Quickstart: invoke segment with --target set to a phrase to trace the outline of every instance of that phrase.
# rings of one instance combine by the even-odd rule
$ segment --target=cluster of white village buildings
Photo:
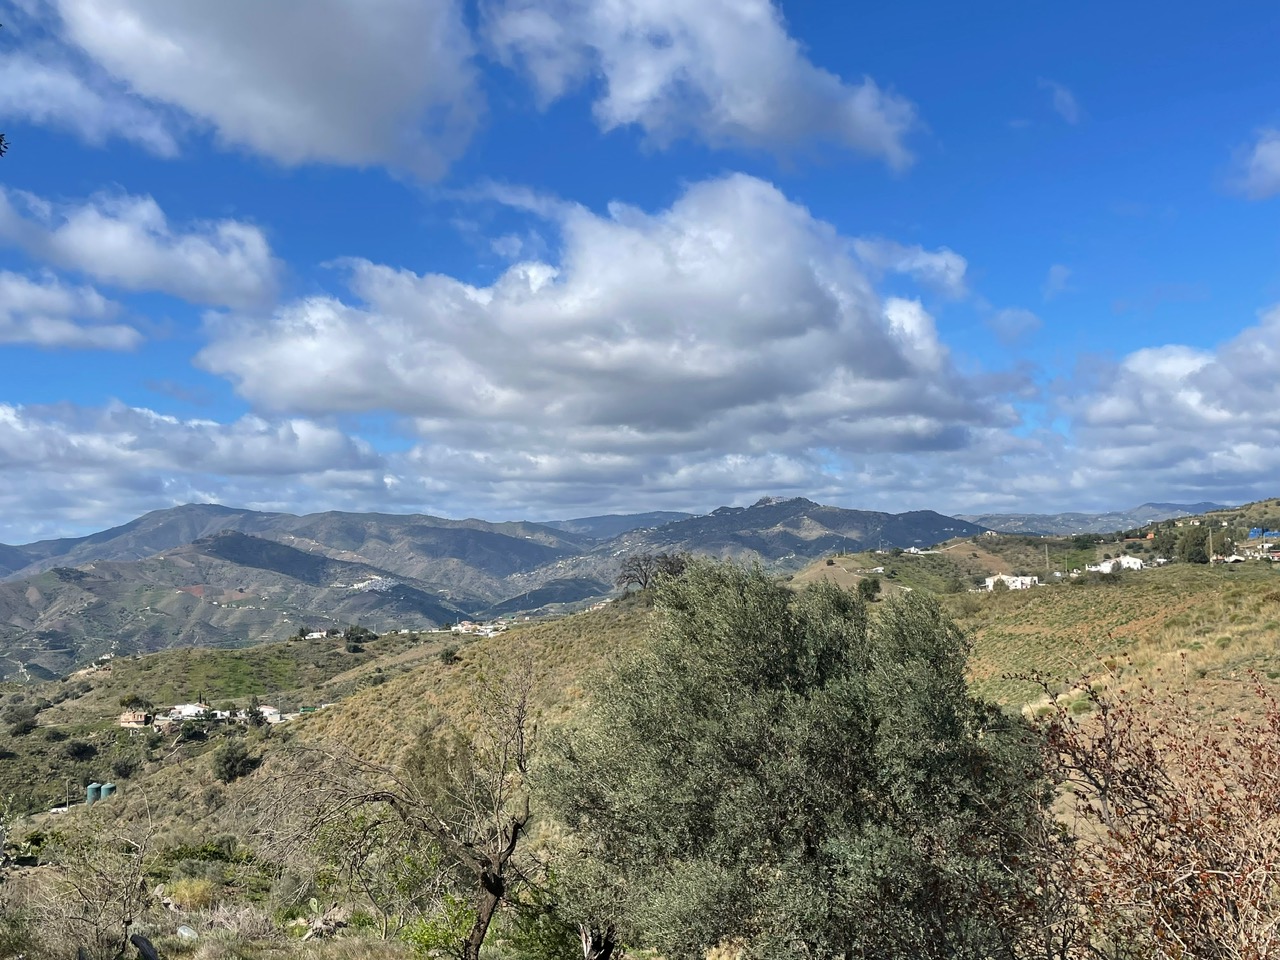
[[[1280,538],[1273,542],[1264,540],[1244,546],[1240,551],[1229,555],[1215,554],[1210,558],[1210,563],[1231,565],[1253,561],[1263,561],[1280,562]],[[1150,566],[1162,566],[1171,562],[1170,558],[1158,557],[1146,562],[1136,556],[1122,555],[1085,566],[1085,572],[1108,574],[1124,570],[1141,570]],[[1009,590],[1022,590],[1042,585],[1039,576],[1020,576],[1005,574],[998,574],[984,579],[984,586],[977,590],[994,591],[999,583]],[[1201,525],[1198,519],[1185,520],[1186,525]],[[1077,577],[1082,572],[1077,570],[1070,573],[1067,577]],[[1063,578],[1063,573],[1054,573],[1053,578]],[[1177,526],[1183,526],[1185,522],[1179,521]]]
[[[126,710],[119,715],[119,727],[129,729],[153,728],[161,732],[176,728],[186,721],[247,724],[250,720],[250,709],[218,710],[208,704],[197,702],[174,705],[166,710]],[[511,619],[500,619],[488,623],[464,620],[450,626],[448,632],[480,637],[491,637],[509,629],[515,621]],[[273,706],[263,704],[257,708],[264,721],[269,724],[282,723],[327,707],[328,703],[317,707],[303,706],[295,713],[286,713]],[[304,635],[305,640],[322,640],[332,635],[325,631],[315,631]],[[110,669],[106,662],[113,655],[107,654],[84,673],[100,669]],[[400,629],[399,634],[447,632],[443,629],[419,631]]]
[[[120,727],[128,729],[152,728],[160,732],[167,732],[187,721],[248,724],[251,718],[251,709],[218,710],[207,704],[198,702],[175,705],[164,711],[128,710],[121,713],[118,722]],[[297,713],[285,713],[273,706],[261,705],[256,709],[267,724],[282,723],[327,707],[329,703],[317,707],[301,707]]]
[[[985,579],[983,589],[989,592],[995,590],[998,584],[1009,590],[1023,590],[1042,585],[1039,576],[1021,575],[997,574]],[[1084,571],[1108,574],[1122,570],[1140,570],[1144,568],[1144,561],[1136,557],[1125,555],[1104,560],[1097,564],[1086,566]],[[1152,564],[1161,565],[1169,561],[1158,557]],[[1081,571],[1073,571],[1067,576],[1078,577]],[[1054,573],[1055,578],[1062,578],[1062,573]]]
[[[484,637],[492,637],[508,629],[511,625],[510,621],[500,620],[487,623],[464,620],[453,625],[450,629],[453,633]]]

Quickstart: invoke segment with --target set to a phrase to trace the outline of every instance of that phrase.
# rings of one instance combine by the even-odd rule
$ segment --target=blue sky
[[[769,495],[802,495],[848,507],[976,512],[1115,508],[1147,500],[1243,500],[1272,495],[1280,451],[1280,81],[1272,53],[1280,15],[1274,5],[992,4],[980,16],[951,4],[738,0],[334,0],[173,4],[167,0],[10,0],[0,5],[0,126],[13,146],[0,165],[0,541],[85,532],[160,507],[196,500],[292,511],[363,509],[534,519],[663,508],[699,511]]]

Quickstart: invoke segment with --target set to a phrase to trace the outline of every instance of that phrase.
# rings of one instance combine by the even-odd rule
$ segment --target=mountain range
[[[1040,535],[1069,535],[1081,533],[1107,533],[1140,527],[1146,524],[1166,519],[1202,514],[1230,508],[1220,504],[1209,502],[1186,504],[1148,502],[1128,510],[1097,513],[1072,512],[1055,514],[958,514],[957,518],[1001,532]]]
[[[89,536],[0,546],[0,677],[52,677],[109,653],[128,654],[181,645],[237,646],[309,631],[359,624],[381,631],[428,629],[462,619],[559,612],[610,595],[622,560],[633,553],[689,552],[758,563],[784,573],[833,552],[885,547],[919,547],[993,530],[1036,535],[1106,532],[1221,508],[1216,504],[1146,503],[1131,510],[1097,514],[945,516],[928,510],[895,514],[830,507],[802,498],[765,498],[748,507],[722,507],[706,515],[666,512],[598,516],[551,522],[458,520],[430,516],[328,512],[301,516],[198,503],[161,510]]]
[[[764,498],[749,507],[722,507],[705,516],[665,512],[592,517],[546,523],[455,520],[429,516],[330,512],[299,516],[198,503],[152,512],[123,525],[87,536],[0,547],[0,678],[57,676],[106,653],[127,654],[187,644],[230,646],[289,636],[299,631],[362,624],[375,630],[426,629],[461,619],[556,611],[609,595],[623,558],[637,552],[691,552],[760,563],[783,572],[837,550],[919,546],[983,532],[983,526],[926,510],[895,514],[827,507],[803,498]]]

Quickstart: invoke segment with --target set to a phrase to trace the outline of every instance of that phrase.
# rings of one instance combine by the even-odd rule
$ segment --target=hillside
[[[938,593],[973,643],[969,675],[977,692],[1009,707],[1019,707],[1037,700],[1037,689],[1025,676],[1038,672],[1065,683],[1064,690],[1081,678],[1116,671],[1130,676],[1138,672],[1167,690],[1176,687],[1210,713],[1233,710],[1249,700],[1252,672],[1264,679],[1280,681],[1280,570],[1263,563],[1216,567],[1179,564],[1103,577],[1088,576],[1023,591],[973,593],[959,586],[976,566],[1008,572],[1028,557],[1018,537],[957,542],[936,553],[913,555],[850,554],[816,562],[793,576],[795,585],[824,578],[851,589],[867,577],[880,580],[884,597],[908,589]],[[1002,541],[1017,563],[1000,566]],[[870,572],[883,565],[884,574]]]
[[[155,855],[147,887],[160,883],[177,898],[182,878],[208,880],[211,898],[203,907],[181,906],[151,928],[166,955],[188,955],[174,929],[179,921],[227,941],[212,925],[236,911],[266,917],[253,934],[242,934],[247,957],[296,957],[280,928],[305,912],[260,834],[263,798],[297,793],[297,747],[320,747],[342,764],[347,756],[377,772],[409,762],[432,718],[444,717],[470,731],[485,720],[475,705],[486,689],[501,688],[527,670],[531,681],[532,722],[540,741],[572,717],[610,666],[644,643],[653,615],[643,594],[591,611],[468,642],[447,634],[382,637],[351,653],[339,638],[265,644],[237,651],[184,649],[115,661],[65,680],[35,685],[6,685],[0,740],[0,794],[17,793],[20,809],[39,810],[83,797],[86,782],[112,780],[120,797],[93,809],[94,823],[111,822],[123,833],[144,823]],[[1130,683],[1139,672],[1196,721],[1220,721],[1257,703],[1248,693],[1255,677],[1279,687],[1280,575],[1259,563],[1238,569],[1187,565],[1002,594],[945,593],[944,601],[974,642],[969,677],[975,691],[1015,710],[1044,711],[1036,686],[1015,676],[1039,671],[1058,681],[1059,698],[1075,713],[1090,707],[1081,690],[1086,683]],[[189,736],[120,730],[114,721],[121,699],[137,696],[164,704],[201,698],[219,706],[245,706],[252,696],[285,709],[329,704],[310,715],[240,733],[218,725]],[[824,576],[857,582],[865,558],[883,559],[898,575],[885,590],[919,589],[973,561],[979,541],[957,541],[950,552],[842,555],[817,562],[790,576],[794,585]],[[219,756],[233,743],[243,744],[255,769],[228,784],[215,773]],[[91,813],[80,807],[65,817],[36,816],[24,830],[82,823]],[[357,939],[361,956],[407,957],[407,950]],[[339,938],[305,956],[343,958],[352,941]],[[40,706],[33,725],[14,733],[15,712]]]
[[[121,526],[82,538],[51,540],[0,549],[0,570],[9,570],[0,584],[0,677],[56,676],[107,652],[128,654],[186,644],[232,646],[289,636],[300,626],[362,623],[381,629],[423,629],[462,618],[565,613],[610,595],[623,557],[638,552],[686,552],[759,563],[786,572],[835,550],[879,546],[920,546],[980,532],[982,528],[928,511],[894,514],[829,507],[801,498],[765,498],[750,507],[723,507],[706,516],[660,513],[582,518],[557,525],[332,512],[301,516],[240,510],[205,503],[153,512]]]
[[[1055,514],[958,514],[957,518],[1002,532],[1042,535],[1068,535],[1082,533],[1107,533],[1140,527],[1156,521],[1232,509],[1212,502],[1185,504],[1148,502],[1128,510],[1097,513],[1072,512]]]
[[[972,536],[983,532],[980,526],[926,510],[899,514],[845,509],[822,505],[803,498],[764,498],[749,507],[722,507],[705,516],[692,518],[649,530],[637,531],[615,541],[625,552],[652,551],[685,551],[750,561],[778,562],[782,567],[799,568],[809,559],[838,550],[877,546],[902,547],[927,546],[956,537]]]
[[[116,723],[123,698],[138,697],[157,705],[202,701],[218,707],[245,707],[253,696],[286,712],[332,703],[328,708],[273,730],[280,738],[342,742],[369,759],[390,760],[411,743],[428,709],[434,705],[451,712],[483,681],[527,660],[534,665],[535,699],[540,713],[548,720],[562,719],[585,694],[592,676],[614,654],[640,643],[650,611],[644,599],[635,597],[609,607],[558,620],[521,626],[496,636],[471,639],[451,633],[391,634],[363,642],[354,652],[341,637],[263,643],[237,650],[186,647],[138,656],[120,657],[58,680],[25,684],[0,684],[6,706],[0,718],[0,796],[19,795],[25,808],[42,809],[59,801],[67,791],[67,778],[74,779],[76,796],[90,780],[125,780],[160,772],[172,761],[202,753],[202,743],[189,744],[173,757],[170,742],[121,730]],[[10,725],[16,710],[41,703],[33,730],[16,734]]]
[[[1207,518],[1229,526],[1247,529],[1259,526],[1271,530],[1280,529],[1280,498],[1252,502],[1236,507],[1220,508],[1207,514]]]
[[[528,662],[532,669],[536,709],[547,724],[560,723],[590,691],[594,676],[618,656],[643,642],[651,612],[643,597],[473,640],[446,633],[383,636],[351,653],[341,638],[265,643],[238,650],[184,648],[136,657],[119,657],[104,666],[43,684],[5,685],[7,705],[47,702],[32,732],[19,736],[0,726],[0,756],[6,760],[0,791],[27,791],[36,782],[41,804],[65,793],[65,777],[102,779],[109,765],[122,758],[138,765],[138,777],[165,766],[165,744],[143,745],[114,726],[121,697],[136,695],[160,704],[195,701],[244,706],[253,695],[285,710],[331,702],[333,706],[275,731],[294,740],[336,742],[375,762],[393,762],[413,741],[430,708],[452,712],[481,686]],[[1181,565],[1007,593],[942,592],[943,601],[973,641],[970,678],[977,692],[1013,709],[1038,703],[1036,686],[1021,678],[1037,671],[1060,681],[1066,697],[1081,678],[1142,674],[1211,717],[1248,703],[1251,673],[1268,682],[1280,680],[1280,573],[1257,563],[1234,569]],[[974,550],[891,557],[894,580],[882,578],[884,598],[905,589],[953,589],[952,579]],[[875,553],[813,563],[790,578],[794,586],[823,577],[851,587],[868,574],[861,565]],[[65,744],[84,741],[94,747],[88,759],[78,759]]]
[[[0,650],[4,650],[4,674],[51,678],[105,654],[147,652],[180,645],[233,646],[288,636],[300,628],[333,627],[366,621],[381,629],[406,628],[425,629],[458,619],[467,613],[428,585],[365,565],[311,555],[273,541],[227,532],[135,562],[96,561],[81,568],[59,567],[25,580],[0,583]]]
[[[560,530],[600,540],[609,540],[633,530],[657,527],[672,522],[694,518],[694,514],[670,511],[658,511],[638,514],[596,516],[559,521],[549,521],[545,525]]]
[[[528,569],[577,551],[589,538],[537,524],[518,522],[491,523],[479,520],[452,520],[420,515],[362,514],[330,512],[300,516],[230,508],[212,504],[191,504],[149,513],[126,524],[81,538],[49,540],[13,547],[0,546],[0,569],[6,579],[18,579],[58,566],[73,566],[99,560],[134,561],[225,531],[249,534],[342,559],[393,568],[396,572],[415,577],[429,576],[436,566],[459,562],[500,577],[516,569]]]

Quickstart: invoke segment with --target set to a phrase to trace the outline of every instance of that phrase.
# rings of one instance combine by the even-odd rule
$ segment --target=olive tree
[[[540,780],[552,809],[570,835],[556,873],[562,914],[582,924],[584,954],[604,956],[619,941],[657,950],[673,960],[700,958],[717,944],[734,944],[748,957],[995,957],[1046,956],[1041,897],[1030,863],[1049,797],[1034,737],[1022,722],[970,697],[964,678],[968,642],[933,602],[914,593],[885,603],[873,619],[859,596],[824,582],[795,594],[758,570],[693,560],[681,578],[659,581],[655,602],[659,617],[653,641],[605,682],[576,729],[554,741]]]

